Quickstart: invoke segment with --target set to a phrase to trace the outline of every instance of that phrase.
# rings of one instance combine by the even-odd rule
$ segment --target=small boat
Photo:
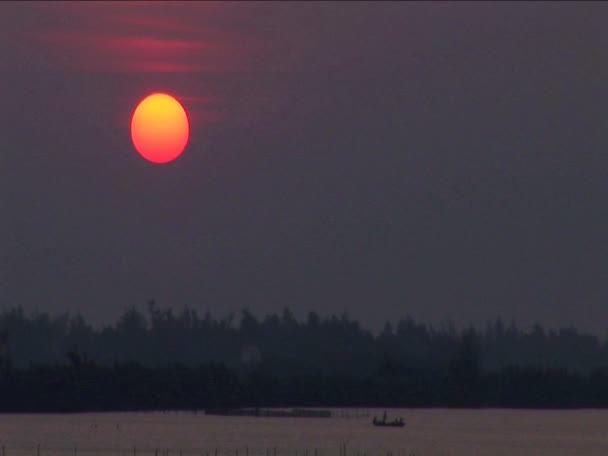
[[[374,415],[374,417],[372,423],[374,426],[395,427],[404,427],[405,423],[403,419],[404,418],[399,418],[392,421],[387,421],[386,418],[386,413],[385,411],[382,420],[377,419]]]

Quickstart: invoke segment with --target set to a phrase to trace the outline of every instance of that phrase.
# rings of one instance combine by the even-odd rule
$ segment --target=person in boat
[[[386,424],[386,410],[383,415],[382,420],[378,420],[375,415],[373,419],[373,424],[376,425]]]
[[[382,420],[378,420],[378,419],[375,415],[373,418],[373,424],[379,426],[399,426],[401,427],[405,425],[404,421],[402,417],[394,419],[392,422],[387,422],[387,416],[385,411],[382,418]]]

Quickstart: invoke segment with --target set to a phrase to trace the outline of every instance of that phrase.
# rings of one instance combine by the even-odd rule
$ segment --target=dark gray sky
[[[290,306],[300,317],[310,310],[325,314],[346,311],[370,328],[408,314],[421,321],[483,324],[497,315],[526,327],[536,320],[549,327],[571,324],[604,336],[608,327],[608,134],[607,95],[608,3],[460,3],[172,3],[0,3],[1,138],[2,265],[1,304],[33,310],[79,312],[95,323],[111,322],[129,305],[143,306],[152,297],[162,306],[190,306],[219,316],[247,307],[258,316]],[[192,135],[184,155],[166,166],[142,160],[130,143],[130,117],[138,101],[155,90],[174,94],[189,111]]]

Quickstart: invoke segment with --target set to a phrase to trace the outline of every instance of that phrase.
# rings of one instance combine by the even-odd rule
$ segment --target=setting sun
[[[142,100],[134,111],[131,124],[131,137],[136,150],[146,159],[159,165],[174,160],[181,155],[188,141],[189,135],[189,121],[184,107],[172,96],[162,93],[155,93]]]

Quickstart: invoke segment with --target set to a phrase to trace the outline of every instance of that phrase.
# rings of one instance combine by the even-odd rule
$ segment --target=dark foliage
[[[608,377],[606,372],[599,370],[590,375],[574,374],[564,370],[525,368],[509,368],[499,372],[473,377],[471,372],[464,376],[455,375],[451,369],[405,369],[399,374],[378,372],[366,378],[357,378],[335,374],[309,373],[305,375],[269,374],[261,365],[247,373],[238,372],[221,364],[211,363],[193,367],[171,365],[161,368],[147,368],[135,363],[126,363],[103,367],[88,362],[76,365],[32,368],[16,370],[0,379],[0,412],[61,412],[139,410],[197,410],[208,408],[274,406],[281,407],[327,406],[386,407],[489,407],[545,408],[608,407]]]
[[[56,411],[194,409],[237,406],[373,406],[608,407],[607,344],[571,328],[547,332],[537,324],[527,333],[498,321],[479,331],[471,327],[459,332],[450,323],[437,330],[408,318],[401,320],[394,331],[390,323],[376,336],[345,316],[322,318],[312,312],[304,322],[298,322],[290,311],[259,320],[245,309],[237,326],[232,316],[218,320],[208,314],[201,318],[189,308],[176,315],[171,309],[162,310],[151,302],[146,315],[133,308],[124,313],[116,325],[94,330],[79,316],[35,314],[27,317],[20,308],[0,313],[0,411]]]

